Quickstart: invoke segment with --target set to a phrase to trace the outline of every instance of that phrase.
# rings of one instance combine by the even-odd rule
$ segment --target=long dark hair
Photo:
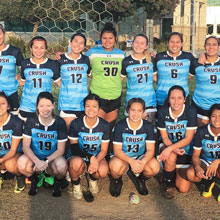
[[[213,104],[210,109],[209,112],[209,118],[211,118],[211,116],[215,109],[216,110],[220,110],[220,103],[216,104]]]
[[[180,90],[182,93],[184,97],[185,98],[186,98],[186,94],[184,89],[182,89],[184,88],[178,85],[175,85],[171,87],[168,92],[167,98],[165,99],[164,106],[170,106],[169,99],[172,91],[175,90]]]

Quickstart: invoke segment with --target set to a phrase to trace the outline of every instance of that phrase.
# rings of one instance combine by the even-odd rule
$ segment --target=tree
[[[143,7],[146,13],[148,19],[159,18],[160,18],[168,14],[172,13],[175,9],[177,5],[179,2],[179,0],[136,0],[132,2],[135,4],[136,4],[136,8],[138,8]]]

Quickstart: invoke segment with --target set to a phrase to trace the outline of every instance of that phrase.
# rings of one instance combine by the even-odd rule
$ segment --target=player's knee
[[[186,171],[186,176],[188,180],[192,182],[194,180],[195,174],[194,169],[191,165]]]
[[[103,168],[99,169],[99,173],[98,171],[99,175],[100,178],[105,178],[107,176],[108,172],[108,167],[101,167]]]
[[[23,156],[19,157],[19,159],[17,161],[17,165],[18,169],[20,172],[24,172],[26,169],[27,165],[27,161],[25,157]]]
[[[76,157],[76,158],[71,159],[69,163],[69,170],[77,171],[81,169],[84,165],[84,163],[81,158]]]
[[[187,193],[188,192],[190,188],[190,184],[180,184],[176,186],[178,188],[179,192],[183,193]]]
[[[56,168],[56,172],[61,175],[65,175],[67,171],[67,161],[66,163],[65,159],[61,158],[57,158],[54,162]]]
[[[9,162],[5,163],[5,166],[8,172],[15,173],[17,169],[17,165],[16,161],[12,160]]]

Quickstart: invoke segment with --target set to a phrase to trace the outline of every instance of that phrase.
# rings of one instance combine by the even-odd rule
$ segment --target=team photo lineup
[[[99,184],[98,179],[109,178],[109,192],[112,197],[118,197],[122,193],[122,186],[127,184],[122,177],[126,174],[134,185],[134,189],[141,195],[148,195],[147,180],[157,175],[162,169],[163,181],[163,191],[161,196],[167,199],[172,199],[175,195],[175,188],[181,193],[188,192],[192,183],[200,183],[204,185],[204,191],[200,194],[206,198],[211,197],[213,188],[220,177],[220,63],[219,53],[220,43],[218,38],[214,36],[206,37],[204,44],[204,53],[200,54],[199,58],[195,58],[192,53],[182,51],[183,43],[182,33],[174,32],[170,33],[167,39],[167,51],[154,54],[148,52],[148,38],[145,34],[139,33],[134,37],[132,45],[132,54],[127,56],[124,51],[116,48],[118,36],[116,31],[111,23],[106,23],[100,33],[101,44],[91,48],[84,53],[88,41],[83,33],[75,33],[71,36],[69,45],[70,51],[64,54],[58,51],[54,59],[47,57],[47,40],[41,36],[34,36],[28,44],[31,56],[25,60],[20,49],[6,43],[6,33],[4,27],[0,24],[0,172],[0,190],[5,190],[3,186],[7,183],[5,176],[8,172],[15,177],[14,193],[21,193],[27,187],[29,196],[35,196],[41,186],[52,188],[52,197],[60,197],[63,190],[70,185],[73,198],[78,199],[84,198],[89,202],[94,200],[93,194],[99,193]],[[124,117],[119,120],[119,111],[121,106],[123,82],[126,82],[125,108]],[[59,88],[58,103],[56,108],[52,87],[54,83]],[[88,185],[88,193],[84,194],[80,181],[85,174]],[[188,83],[194,77],[196,85],[191,98]],[[23,88],[21,97],[18,92],[19,88]],[[216,201],[220,203],[220,193]],[[54,113],[57,107],[59,115]],[[17,68],[21,68],[18,76]]]

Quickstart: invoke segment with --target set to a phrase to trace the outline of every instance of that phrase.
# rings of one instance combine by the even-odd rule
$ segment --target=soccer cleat
[[[212,182],[210,186],[210,182],[209,184],[205,184],[205,191],[202,192],[202,196],[205,198],[210,198],[212,195],[212,190],[215,184],[215,182]]]
[[[129,178],[130,178],[139,194],[143,195],[147,195],[148,193],[148,191],[146,187],[145,182],[144,180],[138,177],[130,170],[128,170],[127,174]]]
[[[118,197],[121,193],[121,191],[123,183],[122,178],[118,179],[114,179],[111,175],[109,175],[110,181],[109,190],[110,194],[114,197]]]
[[[89,183],[89,188],[91,192],[95,194],[99,192],[98,183],[97,185],[97,180],[93,181],[94,180],[90,180]]]
[[[39,180],[37,176],[35,175],[37,174],[34,174],[30,177],[29,178],[31,181],[31,185],[30,189],[28,193],[30,196],[35,196],[37,193],[37,188],[38,180]]]
[[[60,197],[61,195],[61,181],[59,180],[55,180],[54,182],[52,196],[55,197]]]
[[[218,203],[220,203],[220,193],[217,198]]]
[[[174,198],[174,187],[168,187],[164,190],[163,195],[163,197],[166,199],[170,199]]]
[[[83,197],[82,188],[81,190],[81,185],[80,184],[76,185],[73,184],[72,187],[73,196],[77,199],[81,199]]]
[[[21,193],[25,188],[25,176],[23,175],[19,176],[16,176],[16,184],[14,190],[15,193]]]

